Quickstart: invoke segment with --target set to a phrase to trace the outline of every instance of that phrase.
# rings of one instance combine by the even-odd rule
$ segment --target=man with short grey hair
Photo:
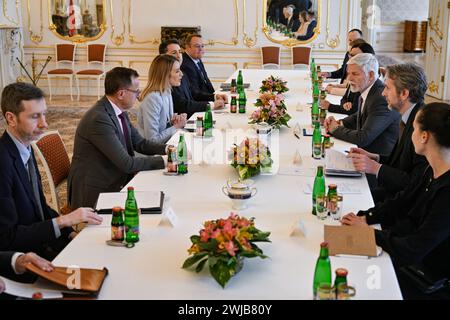
[[[392,198],[398,192],[402,191],[415,175],[423,171],[428,164],[426,158],[415,153],[415,150],[411,138],[414,129],[412,124],[417,113],[424,104],[424,96],[427,89],[427,80],[424,70],[418,65],[410,63],[388,66],[386,75],[385,88],[382,95],[386,98],[390,108],[401,114],[400,131],[400,136],[393,151],[389,156],[370,153],[362,149],[356,148],[352,149],[350,155],[357,170],[369,174],[375,175],[379,186],[371,191],[376,203],[382,201],[386,198]]]
[[[354,144],[370,152],[385,155],[389,155],[393,148],[398,138],[399,130],[398,126],[400,117],[397,111],[393,111],[388,108],[386,100],[382,95],[384,85],[378,78],[378,62],[374,55],[367,53],[362,53],[350,59],[347,65],[348,78],[351,91],[360,95],[355,95],[354,105],[358,106],[357,112],[338,122],[334,117],[329,117],[325,122],[325,127],[330,134],[337,138]]]

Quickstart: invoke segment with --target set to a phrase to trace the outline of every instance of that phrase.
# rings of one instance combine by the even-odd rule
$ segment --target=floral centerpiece
[[[230,278],[240,271],[243,265],[243,259],[256,257],[267,258],[254,242],[270,242],[269,238],[270,232],[263,232],[256,228],[254,224],[254,218],[248,219],[232,213],[227,219],[221,219],[206,221],[203,225],[204,228],[200,230],[199,235],[194,235],[190,237],[192,244],[188,251],[191,256],[185,260],[182,268],[187,269],[196,265],[195,270],[198,274],[208,262],[209,272],[219,284],[224,288]]]
[[[262,85],[260,88],[260,93],[264,93],[268,92],[273,93],[283,93],[289,91],[289,90],[286,85],[288,83],[280,78],[272,76],[271,76],[266,79],[262,81]]]
[[[273,161],[271,158],[271,153],[268,147],[262,143],[258,138],[247,138],[239,145],[234,145],[230,153],[231,165],[232,166],[237,169],[240,178],[244,180],[257,175],[263,172],[270,172]]]
[[[277,94],[272,92],[267,92],[260,95],[255,104],[258,108],[251,114],[250,119],[250,124],[265,122],[271,125],[275,128],[279,128],[284,125],[288,127],[288,122],[292,117],[287,113],[287,109],[284,101],[284,97],[282,93]]]

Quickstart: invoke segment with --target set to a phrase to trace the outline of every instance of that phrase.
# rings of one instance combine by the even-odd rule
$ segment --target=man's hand
[[[351,159],[355,168],[357,171],[375,175],[377,174],[381,166],[379,163],[371,159],[367,156],[362,154],[354,153],[350,153],[349,156]]]
[[[331,94],[332,90],[334,87],[334,85],[332,84],[328,84],[325,89],[328,94]]]
[[[324,126],[327,132],[331,133],[333,131],[338,127],[340,126],[340,123],[332,116],[326,119],[324,123]]]
[[[327,110],[329,109],[330,103],[328,100],[321,100],[320,105],[321,108]]]
[[[91,208],[78,208],[78,209],[66,215],[60,216],[55,220],[60,228],[69,227],[81,223],[85,223],[97,225],[101,224],[103,218],[99,215]]]
[[[44,271],[49,272],[53,271],[54,267],[51,263],[43,258],[42,258],[34,253],[30,252],[30,253],[20,255],[16,260],[15,267],[16,271],[20,274],[24,273],[26,270],[26,264],[31,263]]]
[[[215,110],[224,108],[225,105],[224,100],[220,99],[218,99],[214,101],[213,109]]]
[[[366,217],[364,216],[359,217],[352,212],[346,215],[341,219],[341,223],[344,225],[353,226],[368,226],[367,222],[366,221]]]
[[[224,104],[228,103],[228,95],[226,94],[216,94],[215,97],[215,101],[218,100],[223,100]]]
[[[352,109],[352,103],[350,102],[346,102],[348,103],[344,103],[343,108],[344,110],[349,111]]]
[[[331,73],[329,72],[319,72],[318,74],[318,78],[319,77],[329,78],[331,75]]]

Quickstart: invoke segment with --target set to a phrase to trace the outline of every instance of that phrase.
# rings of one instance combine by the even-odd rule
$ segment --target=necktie
[[[121,120],[121,122],[123,130],[123,134],[126,145],[127,150],[130,156],[133,156],[134,154],[133,150],[131,146],[131,139],[128,128],[126,117],[126,112],[122,112],[119,116],[119,117]]]
[[[405,127],[406,127],[405,123],[401,120],[400,119],[399,130],[399,141],[402,137],[404,132]]]
[[[196,64],[196,65],[200,72],[201,77],[205,84],[207,84],[206,77],[205,73],[202,67],[202,65],[200,61],[199,60]]]
[[[27,164],[29,176],[32,189],[34,198],[36,202],[36,205],[38,209],[38,212],[41,218],[41,220],[44,220],[44,216],[41,202],[40,197],[39,187],[37,175],[36,168],[34,164],[34,158],[32,153],[31,153],[28,161]]]
[[[357,130],[360,130],[362,126],[361,124],[362,116],[362,112],[363,98],[360,96],[359,95],[358,101],[357,118]]]

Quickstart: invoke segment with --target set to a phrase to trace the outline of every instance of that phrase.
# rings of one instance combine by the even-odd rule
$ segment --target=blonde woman
[[[164,54],[156,57],[150,66],[147,86],[143,91],[140,98],[141,103],[138,110],[138,124],[140,133],[147,139],[159,143],[166,143],[176,131],[184,127],[186,123],[186,114],[174,114],[173,107],[173,102],[171,92],[172,87],[180,86],[182,75],[179,62],[174,56]]]

